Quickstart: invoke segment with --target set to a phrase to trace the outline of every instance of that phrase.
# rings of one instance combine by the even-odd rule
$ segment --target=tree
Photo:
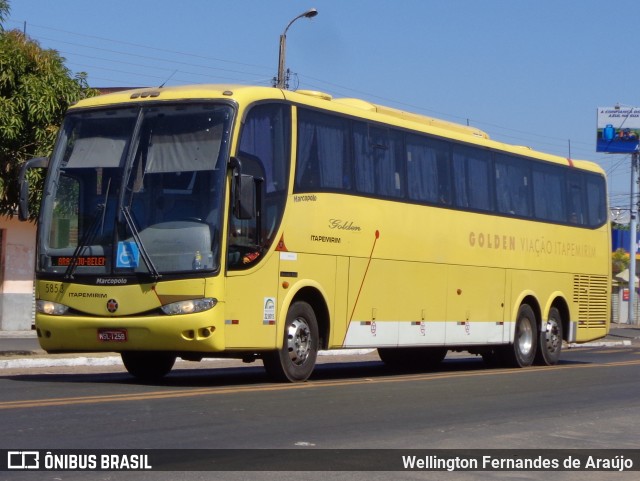
[[[81,98],[96,95],[96,91],[88,87],[85,73],[72,74],[64,65],[64,59],[54,50],[43,50],[38,43],[17,30],[5,30],[0,27],[0,215],[11,216],[16,210],[18,203],[18,174],[23,163],[30,158],[50,155],[58,129],[67,108]],[[37,210],[42,190],[43,175],[34,169],[29,180],[32,186],[30,197],[32,219],[37,218]],[[8,16],[9,8],[7,0],[0,0],[0,24]]]
[[[630,261],[630,256],[624,249],[620,248],[612,253],[612,271],[614,275],[618,274],[628,268]]]
[[[4,31],[3,30],[3,26],[2,25],[8,16],[10,10],[8,2],[8,0],[0,0],[0,32]]]

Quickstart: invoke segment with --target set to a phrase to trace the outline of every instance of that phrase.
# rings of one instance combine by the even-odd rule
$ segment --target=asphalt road
[[[135,384],[120,366],[7,369],[0,371],[0,448],[11,449],[205,448],[350,449],[424,449],[459,448],[478,449],[501,448],[536,449],[543,453],[555,449],[637,449],[640,445],[640,348],[634,345],[569,349],[558,366],[523,369],[486,369],[480,360],[456,355],[447,358],[439,371],[420,373],[393,373],[373,355],[325,358],[309,382],[294,385],[270,383],[260,366],[242,367],[236,363],[182,364],[164,382],[153,385]],[[148,479],[202,480],[209,479],[346,479],[522,479],[637,480],[640,473],[564,472],[477,473],[379,472],[191,472],[187,470],[176,473],[36,473],[13,475],[10,479],[68,480],[85,479],[115,480]]]

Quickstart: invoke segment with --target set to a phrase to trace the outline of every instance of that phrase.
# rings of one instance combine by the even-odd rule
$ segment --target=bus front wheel
[[[514,342],[505,348],[504,355],[505,364],[515,367],[525,367],[529,366],[533,363],[536,353],[538,334],[536,318],[534,311],[529,305],[524,304],[519,307],[515,328]]]
[[[559,311],[555,308],[551,308],[549,314],[545,329],[540,331],[540,335],[538,341],[538,346],[536,354],[536,364],[543,365],[554,365],[558,363],[560,356],[562,345],[563,336],[562,325],[562,320]]]
[[[310,376],[314,369],[319,347],[319,336],[316,316],[314,311],[308,303],[301,301],[296,301],[290,307],[287,315],[282,348],[276,351],[265,353],[263,357],[264,366],[267,372],[274,380],[282,382],[297,382],[304,381]]]
[[[136,351],[134,352],[122,352],[121,356],[124,366],[130,374],[139,379],[145,381],[156,381],[162,378],[170,372],[176,360],[176,356],[170,354],[159,352],[154,352]]]

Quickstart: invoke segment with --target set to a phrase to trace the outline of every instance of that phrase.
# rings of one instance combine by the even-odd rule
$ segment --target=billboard
[[[639,143],[640,131],[640,108],[626,107],[599,107],[597,118],[597,137],[596,152],[621,153],[632,153],[637,151]]]

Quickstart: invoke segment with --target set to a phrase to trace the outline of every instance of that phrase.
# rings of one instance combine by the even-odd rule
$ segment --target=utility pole
[[[637,243],[636,239],[638,204],[636,200],[636,185],[638,182],[638,151],[636,150],[631,157],[631,175],[630,198],[630,237],[629,252],[630,258],[629,269],[629,293],[628,316],[628,324],[636,324],[635,318],[636,278],[636,263]]]
[[[629,292],[628,303],[628,313],[627,324],[633,324],[637,323],[635,306],[637,296],[636,291],[636,258],[638,250],[637,234],[638,226],[638,206],[636,190],[639,181],[638,172],[638,167],[640,151],[640,108],[620,105],[618,102],[614,107],[598,107],[597,125],[596,151],[617,154],[631,154],[630,216],[630,222],[629,252],[630,260],[628,270],[629,274],[628,285]]]

